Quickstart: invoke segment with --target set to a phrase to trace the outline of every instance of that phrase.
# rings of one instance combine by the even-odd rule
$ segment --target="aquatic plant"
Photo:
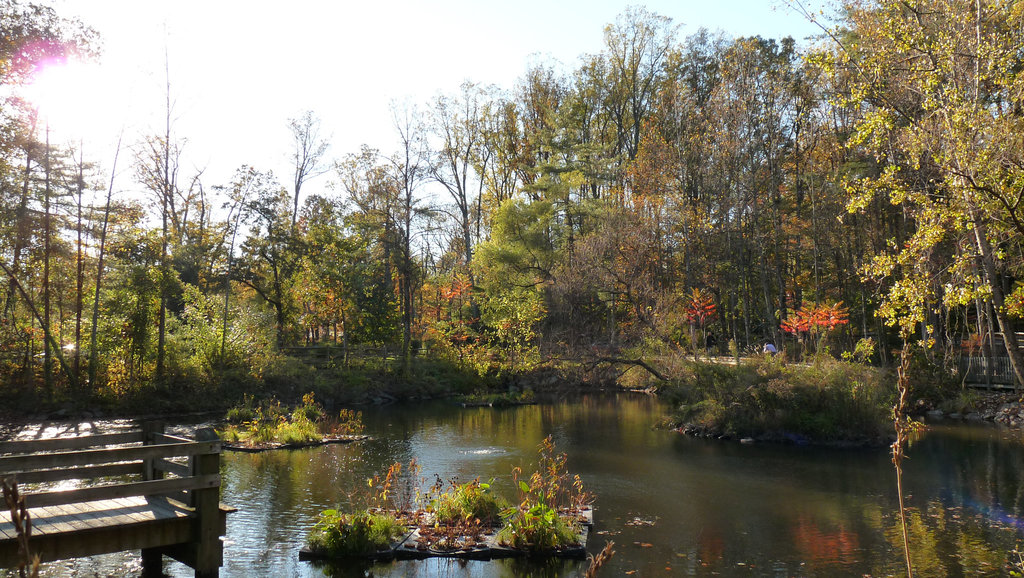
[[[387,548],[407,531],[406,527],[399,522],[391,512],[365,510],[354,514],[343,514],[333,509],[322,511],[307,540],[310,549],[320,554],[332,557],[359,556],[371,555]]]
[[[20,578],[35,577],[39,575],[40,563],[40,557],[31,552],[29,541],[32,531],[31,517],[25,505],[24,497],[19,494],[17,484],[13,482],[9,484],[6,478],[0,481],[5,503],[9,510],[12,524],[14,528],[18,545],[18,574]]]
[[[363,433],[365,426],[362,420],[362,412],[348,409],[342,409],[339,413],[337,420],[328,424],[328,429],[332,435],[358,435]]]
[[[478,478],[470,482],[461,484],[451,482],[449,489],[433,500],[432,505],[437,522],[441,524],[454,524],[466,521],[474,521],[478,524],[493,526],[500,521],[500,513],[509,506],[507,501],[495,495],[491,490],[493,480],[489,483],[481,483]]]
[[[485,483],[477,479],[463,484],[451,479],[446,490],[442,491],[443,481],[435,474],[436,483],[424,495],[421,491],[424,481],[419,475],[421,467],[412,459],[406,471],[401,463],[393,463],[386,473],[369,478],[364,489],[349,495],[350,503],[362,503],[366,506],[356,514],[342,514],[335,510],[326,510],[308,538],[309,546],[319,554],[329,556],[373,555],[400,532],[391,526],[418,528],[417,548],[448,551],[474,549],[487,543],[486,536],[501,524],[496,537],[500,544],[532,552],[561,550],[581,545],[583,509],[589,506],[593,498],[584,489],[580,477],[569,474],[566,469],[567,455],[557,452],[549,435],[538,447],[539,458],[534,472],[525,477],[521,468],[513,468],[513,480],[519,492],[519,501],[513,506],[492,492],[494,480]],[[373,516],[386,516],[385,521]],[[430,503],[424,510],[423,501]]]
[[[320,441],[323,437],[317,425],[304,416],[304,414],[296,414],[291,421],[281,420],[274,429],[273,436],[273,440],[285,444],[293,444]]]
[[[225,418],[229,423],[238,424],[253,420],[256,416],[256,411],[257,405],[252,394],[244,393],[242,402],[228,409]]]
[[[228,442],[253,444],[272,443],[294,444],[321,441],[325,434],[338,435],[350,435],[363,432],[362,413],[342,410],[338,420],[326,420],[323,407],[316,401],[313,392],[303,396],[303,403],[289,413],[278,400],[273,398],[256,403],[251,396],[245,396],[242,403],[228,411],[228,422],[246,417],[240,424],[230,423],[220,433],[220,438]]]
[[[583,484],[578,475],[570,476],[566,470],[567,454],[557,453],[550,434],[539,444],[537,470],[522,479],[522,470],[518,467],[513,469],[513,479],[519,492],[520,501],[517,506],[506,509],[501,515],[506,525],[499,531],[498,539],[501,544],[533,551],[563,548],[579,544],[580,527],[572,512],[592,503],[592,496],[583,490]]]
[[[597,575],[601,567],[611,559],[615,555],[614,545],[614,541],[608,541],[604,547],[596,556],[588,554],[588,559],[590,563],[585,573],[585,578],[596,578]]]
[[[323,408],[315,399],[314,393],[311,392],[303,395],[302,401],[302,405],[298,406],[292,413],[292,419],[301,418],[311,422],[318,422],[325,416]]]
[[[556,549],[579,544],[579,526],[543,502],[521,503],[519,507],[508,510],[505,519],[505,524],[498,534],[498,542],[504,545],[534,551]]]

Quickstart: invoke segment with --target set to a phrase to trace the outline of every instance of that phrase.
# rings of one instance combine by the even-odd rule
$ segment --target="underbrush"
[[[484,404],[496,407],[503,407],[535,403],[536,399],[536,395],[532,389],[525,389],[522,391],[498,392],[477,392],[456,397],[459,402],[469,404]]]
[[[753,358],[739,366],[719,364],[689,364],[679,376],[659,392],[676,407],[672,420],[674,426],[686,426],[696,433],[737,437],[799,441],[876,443],[886,440],[891,427],[890,414],[895,392],[887,373],[866,365],[829,359],[819,360],[812,366],[785,366],[779,358]]]

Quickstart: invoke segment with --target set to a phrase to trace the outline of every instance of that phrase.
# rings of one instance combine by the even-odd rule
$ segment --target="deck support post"
[[[194,521],[196,525],[195,574],[197,578],[215,577],[219,575],[219,569],[222,564],[223,547],[220,537],[220,518],[219,509],[220,489],[219,485],[216,487],[192,491],[196,516]],[[193,475],[198,476],[219,474],[220,456],[220,447],[218,446],[215,453],[200,454],[193,457]]]
[[[161,548],[145,548],[141,550],[142,574],[143,578],[155,578],[163,576],[163,554]]]
[[[163,576],[163,555],[161,549],[157,548],[141,549],[142,575],[147,578]],[[154,445],[156,436],[165,432],[165,423],[158,421],[143,421],[141,425],[143,436],[143,445]],[[148,481],[163,477],[161,472],[154,465],[154,460],[150,458],[143,461],[143,480]]]

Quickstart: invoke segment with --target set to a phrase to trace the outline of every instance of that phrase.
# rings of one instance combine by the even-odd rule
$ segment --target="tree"
[[[165,110],[163,134],[147,136],[135,149],[135,168],[137,181],[148,191],[160,208],[161,233],[160,290],[160,302],[158,318],[158,336],[156,374],[158,378],[163,377],[165,368],[167,312],[174,294],[178,292],[178,274],[173,262],[174,255],[181,247],[187,247],[186,234],[189,229],[190,212],[197,201],[202,205],[201,171],[194,175],[185,187],[180,184],[181,158],[184,142],[176,138],[172,131],[173,106],[170,79],[169,57],[165,55]]]
[[[229,210],[226,220],[229,228],[225,230],[225,237],[230,230],[230,241],[227,248],[223,290],[224,294],[220,355],[221,364],[226,358],[227,337],[229,326],[229,306],[231,291],[230,281],[232,276],[236,238],[240,228],[240,223],[244,214],[251,195],[272,185],[273,176],[269,173],[261,173],[249,166],[243,166],[236,170],[233,181],[228,187],[229,202],[225,205]]]
[[[277,344],[280,348],[288,343],[288,320],[293,304],[290,291],[301,252],[298,238],[294,236],[290,224],[291,210],[290,195],[268,174],[255,176],[247,190],[247,200],[244,204],[242,221],[249,226],[249,233],[242,246],[242,252],[236,272],[238,281],[252,288],[274,310]]]
[[[483,175],[486,171],[490,159],[484,144],[485,93],[477,85],[467,82],[462,85],[459,97],[439,96],[434,105],[431,129],[437,144],[434,160],[429,166],[430,176],[446,190],[454,203],[454,211],[449,213],[460,230],[465,267],[472,262],[474,238],[474,219],[477,232],[482,214],[478,205],[482,197]],[[478,184],[474,197],[473,184]]]
[[[663,66],[674,41],[678,27],[672,25],[671,19],[648,11],[640,7],[630,7],[612,24],[605,27],[604,39],[609,63],[609,108],[614,119],[618,135],[618,151],[630,159],[635,157],[639,147],[642,126],[653,107],[659,82],[663,75]]]
[[[401,276],[400,291],[403,336],[402,341],[403,370],[407,371],[409,367],[412,323],[413,319],[413,286],[415,279],[414,263],[412,258],[413,218],[417,212],[417,201],[416,192],[428,174],[429,164],[424,128],[417,118],[416,109],[406,106],[392,105],[393,122],[399,138],[399,149],[390,159],[391,166],[399,195],[399,208],[398,231],[400,236],[401,258],[399,271]]]
[[[694,348],[694,357],[696,361],[698,353],[707,343],[707,325],[717,317],[717,306],[714,301],[714,295],[709,291],[694,287],[687,299],[685,307],[687,318],[690,324],[691,342]],[[700,341],[697,340],[696,329],[700,329]]]
[[[876,256],[869,269],[873,276],[892,280],[881,311],[907,338],[920,328],[926,343],[935,336],[929,325],[936,302],[952,306],[969,305],[976,296],[990,300],[1018,383],[1024,383],[1024,361],[1007,304],[1007,289],[1024,271],[1020,256],[1024,237],[1024,208],[1019,201],[1024,167],[1019,96],[1024,80],[1016,71],[1024,64],[1019,48],[1024,40],[1024,11],[1018,3],[1001,0],[969,3],[946,0],[924,0],[913,3],[885,0],[875,3],[845,2],[849,34],[834,34],[837,48],[834,57],[822,60],[852,78],[848,105],[869,107],[851,142],[872,152],[882,171],[877,177],[852,180],[851,211],[861,211],[878,195],[901,207],[913,218],[913,230],[904,244]]]
[[[301,188],[307,181],[323,174],[329,170],[329,165],[323,163],[323,157],[330,144],[320,136],[320,119],[311,111],[306,110],[300,117],[289,120],[289,128],[293,137],[294,149],[292,157],[294,166],[293,181],[293,201],[291,217],[291,227],[295,229],[298,212]]]
[[[102,282],[104,271],[104,263],[107,253],[107,240],[108,226],[110,222],[111,208],[118,159],[120,155],[121,141],[120,136],[119,138],[112,162],[110,179],[104,204],[102,224],[100,230],[100,235],[95,282],[95,290],[92,313],[92,323],[90,335],[89,365],[88,370],[89,387],[95,389],[97,384],[97,371],[99,364],[98,337],[100,301]]]
[[[352,241],[352,275],[347,275],[355,309],[353,317],[346,325],[346,338],[379,343],[393,343],[402,325],[400,289],[396,288],[395,271],[401,268],[404,238],[399,222],[404,222],[399,181],[394,176],[392,163],[383,157],[374,149],[364,146],[359,154],[352,154],[336,165],[338,180],[354,206],[344,219]]]

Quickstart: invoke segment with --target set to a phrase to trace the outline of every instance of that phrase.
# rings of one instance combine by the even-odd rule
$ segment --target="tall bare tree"
[[[482,182],[481,174],[485,171],[490,158],[484,153],[486,133],[485,121],[486,95],[478,85],[466,81],[457,97],[441,96],[435,101],[432,118],[432,130],[437,149],[430,167],[430,176],[446,190],[454,203],[453,210],[449,212],[461,234],[462,252],[467,269],[472,262],[475,222],[479,223],[480,211],[476,205],[479,199],[479,186]],[[472,283],[472,270],[469,274]],[[477,197],[473,197],[475,188]]]
[[[297,218],[301,188],[307,181],[323,174],[330,169],[329,163],[324,163],[324,156],[329,146],[329,142],[320,136],[321,121],[313,112],[308,110],[299,117],[289,120],[289,127],[292,134],[295,148],[293,154],[294,169],[293,192],[293,205],[291,219],[292,230],[294,230]]]
[[[391,158],[391,163],[399,188],[399,202],[401,246],[402,255],[400,268],[403,339],[403,368],[408,369],[410,358],[411,328],[413,316],[413,292],[414,270],[412,256],[412,221],[416,208],[416,191],[428,175],[429,167],[427,144],[422,123],[415,108],[408,105],[392,104],[393,121],[399,138],[399,149]]]

